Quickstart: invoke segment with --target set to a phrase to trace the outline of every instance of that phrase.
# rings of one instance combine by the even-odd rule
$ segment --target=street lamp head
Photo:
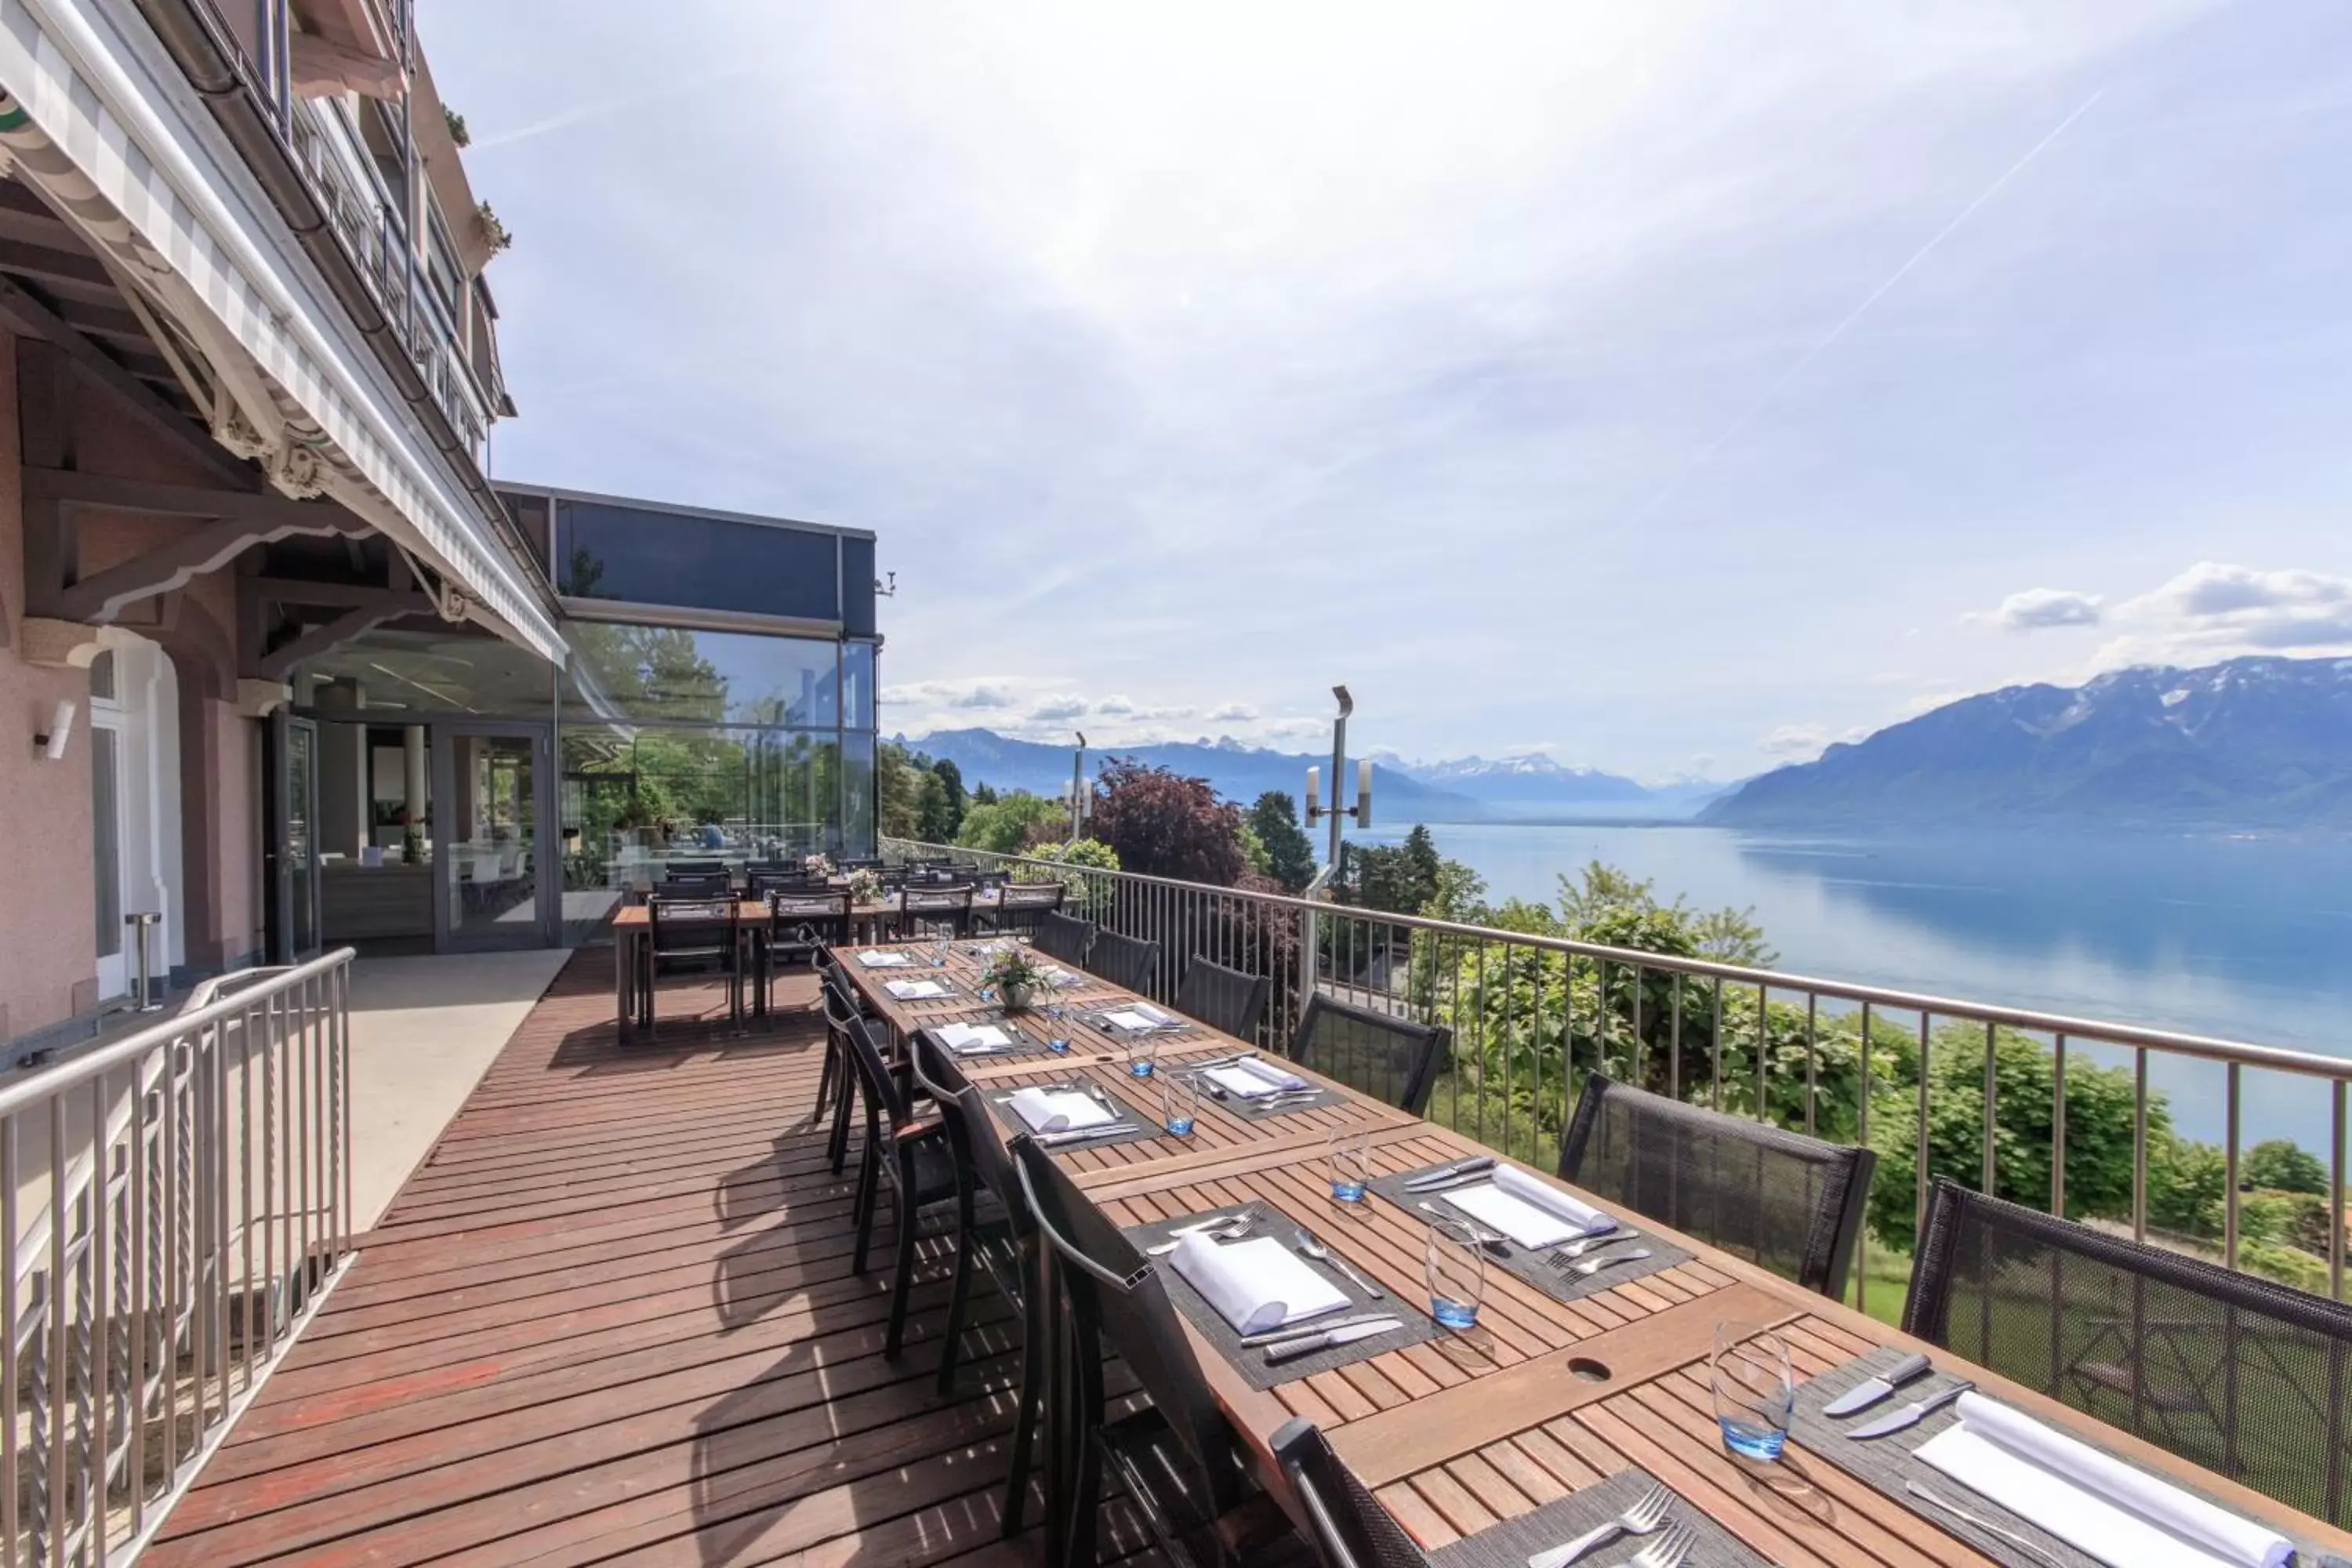
[[[1332,690],[1339,706],[1339,716],[1344,720],[1351,714],[1353,706],[1352,699],[1346,685],[1335,685]]]

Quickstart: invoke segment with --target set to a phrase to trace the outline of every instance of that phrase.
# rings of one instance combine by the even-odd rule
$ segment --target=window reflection
[[[585,718],[692,721],[791,727],[830,727],[840,721],[840,645],[831,641],[614,624],[573,623],[565,632],[575,657],[565,680],[565,714]]]
[[[566,499],[556,502],[556,556],[559,590],[569,596],[828,621],[841,619],[841,541],[835,533]]]

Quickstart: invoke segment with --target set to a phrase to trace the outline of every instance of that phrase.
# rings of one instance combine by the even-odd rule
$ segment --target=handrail
[[[1217,887],[1099,868],[1075,868],[1059,861],[911,840],[890,840],[915,848],[1041,868],[1063,876],[1080,869],[1092,876],[1169,890],[1211,893],[1319,916],[1347,916],[1380,925],[1473,940],[1505,941],[1523,948],[1738,984],[1745,988],[1811,993],[1898,1011],[1969,1016],[2014,1028],[2152,1049],[2334,1079],[2352,1079],[2352,1060],[2288,1048],[1935,994],[1528,932],[1513,931],[1288,895]]]
[[[354,949],[343,948],[284,972],[267,991],[218,998],[204,1007],[178,1014],[97,1049],[42,1068],[0,1089],[0,1118],[5,1118],[145,1056],[154,1048],[214,1024],[240,1016],[264,995],[289,989],[301,982],[342,968],[355,957]]]

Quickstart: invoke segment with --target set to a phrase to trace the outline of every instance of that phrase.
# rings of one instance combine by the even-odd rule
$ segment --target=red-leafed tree
[[[1123,869],[1142,874],[1226,887],[1234,886],[1251,868],[1243,842],[1244,816],[1239,806],[1220,800],[1207,779],[1181,776],[1164,767],[1150,767],[1125,758],[1106,762],[1100,773],[1100,791],[1087,830],[1113,848]]]

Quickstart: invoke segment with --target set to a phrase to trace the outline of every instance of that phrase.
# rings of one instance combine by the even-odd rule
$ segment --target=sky
[[[898,590],[882,606],[885,731],[971,726],[1102,745],[1211,735],[1295,749],[1328,735],[1334,681],[1354,693],[1351,744],[1423,758],[1533,752],[1651,779],[1745,776],[1975,690],[2140,663],[2352,652],[2352,10],[2336,0],[1746,4],[1150,5],[671,2],[657,26],[618,0],[420,0],[420,29],[444,99],[469,122],[468,174],[516,238],[489,271],[518,417],[494,435],[498,476],[869,528]]]

